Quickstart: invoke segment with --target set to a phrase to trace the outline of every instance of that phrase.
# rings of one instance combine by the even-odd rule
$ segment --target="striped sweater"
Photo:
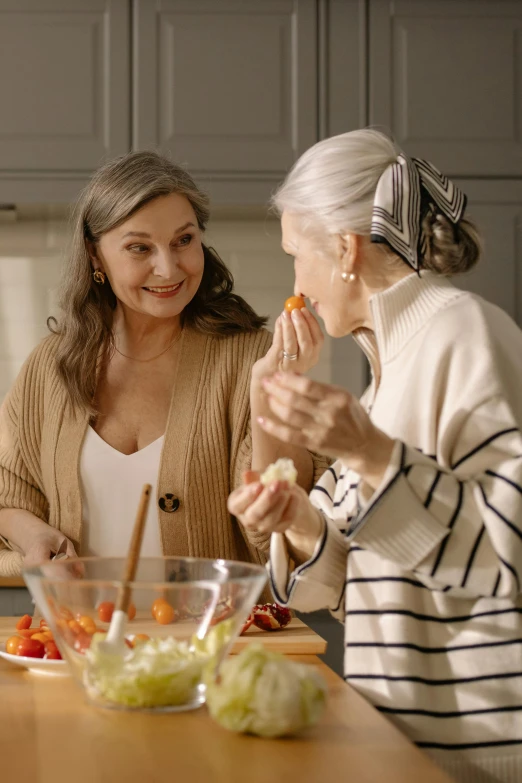
[[[355,336],[371,360],[373,381],[362,400],[375,424],[396,440],[391,461],[376,492],[339,460],[327,471],[310,496],[325,518],[324,532],[311,559],[291,572],[282,534],[272,535],[270,571],[273,591],[280,602],[306,612],[328,606],[345,625],[345,679],[445,768],[455,779],[467,783],[522,781],[522,437],[522,332],[500,309],[428,272],[420,277],[414,274],[370,300],[374,332],[360,330]]]

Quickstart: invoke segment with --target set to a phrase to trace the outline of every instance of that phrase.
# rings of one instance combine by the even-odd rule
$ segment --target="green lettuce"
[[[232,731],[249,733],[265,737],[274,737],[290,735],[316,723],[320,716],[326,699],[327,688],[324,680],[318,671],[311,666],[294,662],[277,653],[267,651],[261,644],[250,644],[238,656],[232,656],[222,664],[217,679],[207,677],[206,702],[211,715],[221,726]]]
[[[192,650],[186,642],[179,642],[172,638],[164,639],[152,639],[141,644],[123,656],[104,653],[95,634],[90,649],[86,652],[87,664],[84,676],[88,692],[93,698],[119,705],[134,708],[149,708],[167,706],[177,706],[188,704],[193,698],[197,687],[201,681],[206,658]]]

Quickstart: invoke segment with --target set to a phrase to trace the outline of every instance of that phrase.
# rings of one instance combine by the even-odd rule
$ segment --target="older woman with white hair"
[[[429,162],[408,157],[388,138],[375,130],[361,130],[321,141],[300,158],[274,199],[282,216],[283,248],[295,258],[295,291],[308,298],[333,338],[352,334],[370,360],[373,381],[360,402],[343,389],[311,381],[300,374],[277,373],[264,381],[273,415],[259,422],[266,432],[287,443],[316,449],[337,459],[309,495],[283,481],[265,489],[255,480],[232,493],[228,507],[248,529],[272,533],[270,570],[273,592],[280,603],[306,612],[328,606],[345,624],[345,679],[458,780],[467,783],[522,781],[522,452],[522,331],[497,307],[454,286],[448,277],[471,268],[480,255],[480,239],[472,223],[463,217],[467,198]]]

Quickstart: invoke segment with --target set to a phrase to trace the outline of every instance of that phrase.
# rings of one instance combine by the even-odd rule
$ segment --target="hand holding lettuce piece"
[[[222,664],[218,680],[207,681],[206,702],[211,715],[220,725],[232,731],[254,734],[265,737],[275,737],[293,734],[316,723],[319,718],[326,699],[327,688],[323,678],[312,666],[293,662],[278,653],[269,652],[261,644],[251,644],[238,655],[231,657]]]

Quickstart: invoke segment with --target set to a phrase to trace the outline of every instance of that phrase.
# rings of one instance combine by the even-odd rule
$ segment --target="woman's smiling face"
[[[144,315],[162,318],[178,317],[196,294],[202,279],[204,267],[204,258],[201,233],[194,210],[186,196],[174,193],[158,197],[146,204],[120,225],[102,235],[95,248],[96,256],[91,252],[94,267],[102,269],[106,274],[116,297],[123,306]]]

